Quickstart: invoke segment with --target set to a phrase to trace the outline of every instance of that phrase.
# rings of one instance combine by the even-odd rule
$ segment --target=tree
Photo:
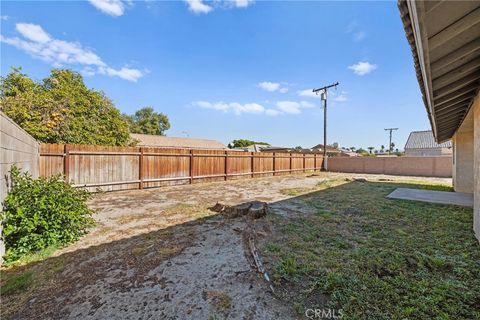
[[[370,154],[372,154],[372,152],[374,148],[375,147],[369,147],[366,149],[368,149]]]
[[[364,149],[361,147],[357,149],[356,152],[356,153],[364,155],[369,153]]]
[[[383,153],[385,150],[385,146],[383,145],[381,145],[381,152]]]
[[[390,146],[390,149],[388,150],[392,151],[394,149],[395,145],[396,144],[392,142]]]
[[[258,142],[246,139],[237,139],[239,140],[234,140],[227,146],[230,148],[234,148],[247,147],[255,144],[262,145],[270,145],[269,143],[263,142]]]
[[[130,140],[127,124],[111,100],[107,98],[103,92],[88,89],[84,83],[82,77],[79,73],[63,69],[52,69],[49,77],[36,82],[21,72],[21,68],[13,68],[7,76],[1,78],[0,85],[0,95],[2,111],[20,126],[40,142],[53,143],[85,144],[122,146],[128,144]]]
[[[126,115],[122,115],[129,124],[129,129],[131,133],[138,133],[156,135],[164,135],[166,130],[170,129],[170,125],[168,117],[162,113],[156,113],[152,107],[145,107],[135,112],[135,114],[130,116]]]
[[[333,147],[331,148],[338,149],[339,145],[337,142],[334,142],[334,144],[333,142],[331,146]]]
[[[356,147],[350,147],[350,149],[353,153],[354,151],[355,153]]]

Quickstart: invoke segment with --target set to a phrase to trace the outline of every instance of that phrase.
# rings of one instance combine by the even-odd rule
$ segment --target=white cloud
[[[139,81],[137,80],[143,76],[144,76],[144,72],[140,71],[141,70],[131,68],[123,67],[122,68],[118,70],[108,67],[104,68],[99,68],[99,72],[102,74],[105,74],[109,76],[114,76],[130,81],[135,82]]]
[[[286,87],[281,87],[283,86],[279,83],[266,81],[264,82],[258,83],[258,87],[266,91],[273,92],[277,91],[281,93],[287,93],[289,89]]]
[[[291,114],[297,114],[301,113],[301,109],[300,111],[301,106],[300,103],[292,101],[278,101],[276,105],[279,110],[286,113]]]
[[[278,110],[274,109],[266,109],[265,112],[266,115],[271,116],[275,116],[280,115],[283,113]]]
[[[189,9],[189,10],[197,14],[206,13],[208,13],[213,10],[213,7],[210,6],[206,4],[201,0],[184,0],[187,2]]]
[[[320,96],[313,92],[313,89],[307,89],[299,91],[296,93],[300,96],[308,97],[313,98],[320,98]]]
[[[233,8],[247,8],[250,4],[254,3],[254,0],[216,0],[208,1],[202,0],[184,0],[187,4],[190,11],[197,14],[205,14],[210,12],[217,8],[226,8],[224,9]]]
[[[19,23],[17,24],[16,25],[16,30],[26,38],[35,42],[44,43],[45,43],[51,40],[51,37],[38,25],[26,23]]]
[[[262,82],[258,84],[258,87],[262,88],[264,90],[271,92],[273,92],[279,89],[280,87],[280,83],[268,82]]]
[[[228,103],[222,102],[217,102],[213,103],[206,101],[197,101],[192,103],[193,106],[225,112],[232,112],[238,115],[245,113],[254,114],[263,114],[269,116],[276,116],[284,114],[300,114],[302,109],[309,108],[313,108],[317,106],[311,102],[303,101],[298,102],[294,101],[279,101],[274,104],[274,108],[266,108],[262,105],[257,103],[251,103],[243,104],[235,102]]]
[[[255,1],[252,0],[235,0],[233,1],[235,5],[235,6],[239,8],[243,8],[247,7]]]
[[[51,64],[56,67],[61,67],[65,65],[78,65],[83,66],[82,72],[86,75],[102,74],[121,78],[126,80],[135,82],[146,73],[134,68],[123,67],[119,69],[115,69],[109,66],[94,52],[91,49],[85,48],[78,42],[69,42],[53,38],[38,25],[26,23],[18,23],[15,28],[23,37],[23,39],[16,37],[7,38],[9,37],[0,36],[0,41],[13,46],[25,52],[31,56]]]
[[[123,15],[126,7],[126,3],[131,3],[126,1],[118,0],[88,0],[91,4],[99,10],[109,15],[117,17]]]
[[[277,108],[281,111],[285,113],[292,114],[300,114],[302,108],[312,108],[316,107],[316,105],[312,103],[304,101],[299,102],[291,101],[278,101],[276,105]]]
[[[378,66],[376,64],[372,64],[366,61],[361,61],[348,67],[348,69],[354,70],[353,71],[354,73],[361,76],[368,74],[375,70]]]
[[[265,108],[261,105],[257,103],[252,103],[242,104],[235,102],[228,103],[220,102],[212,103],[205,101],[198,101],[193,103],[194,106],[226,112],[231,111],[238,115],[245,113],[260,114],[265,112]]]

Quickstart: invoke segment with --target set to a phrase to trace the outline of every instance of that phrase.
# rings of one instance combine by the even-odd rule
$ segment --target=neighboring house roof
[[[131,134],[130,137],[139,141],[137,146],[154,147],[177,148],[205,149],[226,149],[226,146],[220,142],[215,140],[203,139],[190,138],[178,137],[173,137],[156,135],[140,134]]]
[[[429,131],[417,131],[411,132],[405,146],[405,150],[410,149],[428,149],[447,148],[451,148],[452,146],[451,140],[444,142],[440,144],[435,141],[432,131],[428,130]]]
[[[327,152],[332,152],[337,153],[342,152],[337,148],[330,146],[328,144],[326,148]],[[318,144],[314,146],[310,149],[320,150],[322,150],[324,149],[324,145],[322,144]]]
[[[279,147],[271,146],[269,145],[255,144],[245,147],[241,147],[233,148],[232,150],[242,151],[253,152],[269,152],[280,151],[278,152],[284,151],[286,152],[293,148]]]
[[[344,150],[342,150],[340,154],[340,156],[349,157],[361,157],[362,155],[355,152]]]
[[[436,141],[441,142],[450,139],[462,123],[471,106],[480,86],[480,40],[479,36],[480,28],[480,1],[423,1],[399,0],[398,5],[407,38],[411,47],[417,77]]]

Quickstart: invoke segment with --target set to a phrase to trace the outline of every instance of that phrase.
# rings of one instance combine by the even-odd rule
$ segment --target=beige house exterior
[[[453,182],[455,191],[473,193],[474,200],[473,227],[476,237],[480,240],[480,97],[479,93],[480,81],[480,1],[422,1],[400,0],[398,4],[408,41],[411,45],[417,77],[436,142],[441,143],[453,139]]]

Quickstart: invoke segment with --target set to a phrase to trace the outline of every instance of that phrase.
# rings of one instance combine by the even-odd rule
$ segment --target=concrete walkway
[[[447,204],[463,206],[473,208],[473,194],[456,192],[437,191],[417,189],[403,188],[398,188],[386,197],[388,198],[395,199],[411,200],[427,202],[432,203]]]

